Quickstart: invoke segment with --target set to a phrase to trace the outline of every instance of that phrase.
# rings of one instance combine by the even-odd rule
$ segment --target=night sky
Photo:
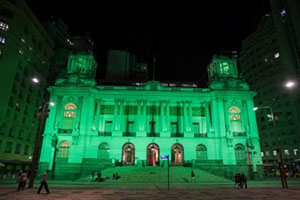
[[[161,80],[184,81],[199,81],[202,85],[207,76],[206,67],[212,58],[213,54],[218,54],[223,51],[232,50],[241,51],[241,43],[256,27],[262,16],[269,11],[268,0],[219,1],[213,0],[208,2],[204,1],[192,1],[197,3],[192,3],[185,1],[179,1],[182,3],[163,4],[152,1],[132,4],[127,1],[121,4],[116,1],[110,4],[105,1],[71,1],[67,0],[61,1],[54,0],[48,1],[28,1],[26,2],[41,22],[46,21],[52,16],[61,18],[68,26],[71,36],[82,35],[89,31],[94,41],[94,54],[99,66],[97,78],[104,79],[107,53],[108,49],[127,49],[131,52],[146,60],[152,65],[153,55],[156,54],[155,80]]]

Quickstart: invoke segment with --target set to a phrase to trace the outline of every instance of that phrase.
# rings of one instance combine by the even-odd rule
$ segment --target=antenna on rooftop
[[[155,79],[155,69],[156,59],[156,55],[154,54],[153,60],[153,64],[152,77],[152,81],[156,80]]]

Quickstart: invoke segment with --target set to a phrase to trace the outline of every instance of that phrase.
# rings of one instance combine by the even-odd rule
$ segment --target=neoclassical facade
[[[256,93],[249,90],[248,84],[238,76],[236,62],[233,58],[215,56],[208,68],[210,83],[210,88],[180,87],[166,87],[155,81],[150,81],[143,85],[138,84],[134,86],[112,86],[96,85],[95,77],[96,65],[92,54],[78,53],[80,54],[70,55],[66,74],[57,79],[55,86],[48,87],[51,94],[50,100],[55,103],[46,122],[40,159],[39,170],[50,169],[56,178],[70,174],[74,177],[79,177],[92,171],[118,165],[165,166],[167,161],[159,159],[161,156],[170,155],[170,165],[176,166],[180,165],[198,167],[207,170],[217,171],[219,175],[231,176],[236,172],[246,172],[251,176],[262,173],[262,161],[255,114],[253,110],[253,98]]]

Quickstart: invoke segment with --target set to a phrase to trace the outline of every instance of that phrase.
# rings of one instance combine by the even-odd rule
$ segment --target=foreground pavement
[[[36,194],[37,188],[30,189],[26,189],[23,191],[18,191],[14,188],[0,188],[0,199],[11,200],[44,199],[42,200],[54,199],[77,200],[102,199],[115,200],[138,200],[140,199],[145,200],[156,199],[184,200],[188,199],[192,200],[197,199],[203,199],[207,200],[214,199],[233,199],[239,200],[243,199],[281,200],[285,199],[292,200],[300,199],[300,187],[290,187],[289,189],[285,189],[270,187],[253,187],[245,189],[239,189],[231,187],[200,188],[198,189],[171,189],[169,190],[157,188],[147,189],[114,189],[92,188],[58,188],[56,187],[50,188],[50,194],[48,194],[43,190],[41,194]]]
[[[0,180],[0,200],[14,200],[41,199],[45,200],[50,199],[82,200],[95,199],[110,199],[131,200],[141,199],[145,200],[156,199],[184,200],[203,199],[218,199],[222,200],[229,199],[245,200],[243,199],[284,200],[282,199],[293,200],[300,199],[300,179],[294,179],[288,180],[289,185],[289,189],[282,189],[280,179],[265,179],[267,180],[255,181],[248,181],[248,189],[242,188],[244,189],[233,188],[233,182],[224,182],[206,183],[203,181],[195,183],[170,183],[170,190],[168,190],[168,185],[164,183],[157,184],[155,183],[123,183],[116,181],[110,181],[98,183],[97,182],[77,181],[57,181],[49,180],[48,183],[50,191],[50,194],[46,194],[44,188],[40,194],[36,194],[40,182],[36,179],[34,188],[30,189],[27,188],[23,191],[16,191],[17,185],[16,180]]]

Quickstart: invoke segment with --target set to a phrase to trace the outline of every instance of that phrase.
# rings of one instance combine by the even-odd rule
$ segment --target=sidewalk
[[[159,199],[182,200],[206,199],[204,200],[219,199],[225,200],[228,199],[240,200],[248,199],[281,200],[285,199],[292,200],[298,200],[300,196],[300,187],[292,187],[288,189],[283,189],[276,187],[252,187],[245,189],[239,189],[231,187],[199,188],[201,189],[174,189],[168,190],[159,188],[139,189],[114,189],[92,188],[62,188],[50,186],[50,194],[46,194],[44,189],[41,194],[36,194],[38,188],[26,189],[23,191],[17,191],[16,188],[0,188],[0,200],[14,200],[41,199],[45,200],[52,199],[77,200],[102,199],[127,200],[155,200]]]
[[[108,179],[103,182],[76,181],[56,180],[49,180],[48,183],[49,187],[54,188],[84,188],[89,189],[87,188],[118,189],[168,189],[168,183],[128,183],[120,182],[117,180]],[[170,189],[190,189],[209,188],[207,189],[216,188],[232,188],[234,183],[233,181],[219,182],[205,182],[205,180],[197,180],[197,183],[174,183],[170,182]],[[279,178],[272,178],[270,179],[266,179],[258,181],[247,181],[249,188],[253,187],[257,188],[262,187],[268,188],[267,187],[281,188],[281,182]],[[11,188],[16,188],[17,186],[16,180],[0,180],[0,191],[2,187],[7,189]],[[288,187],[300,187],[300,179],[293,178],[295,179],[288,179]],[[39,187],[40,180],[36,179],[34,182],[34,186]]]

